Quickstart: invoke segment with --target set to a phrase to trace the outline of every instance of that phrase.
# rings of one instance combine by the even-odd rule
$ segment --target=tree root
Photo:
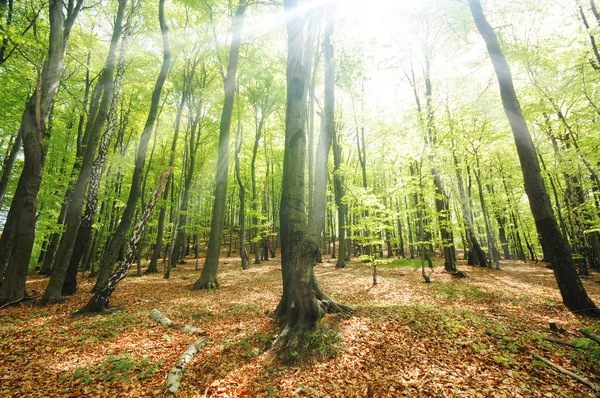
[[[192,290],[213,290],[218,288],[220,283],[216,280],[212,281],[210,281],[202,283],[201,284],[199,280],[192,286]]]
[[[117,307],[113,308],[109,308],[105,306],[93,306],[92,308],[89,304],[77,311],[71,314],[71,316],[90,315],[105,315],[114,313],[120,311],[120,308]]]
[[[24,301],[32,300],[41,297],[38,295],[36,296],[26,296],[20,299],[10,302],[8,302],[0,306],[0,309],[14,305],[15,305]]]
[[[600,344],[600,337],[597,336],[593,334],[588,330],[584,329],[580,329],[580,332],[587,338],[594,341],[598,344]]]

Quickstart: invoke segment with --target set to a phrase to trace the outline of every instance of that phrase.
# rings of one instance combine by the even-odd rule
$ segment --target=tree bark
[[[245,194],[246,190],[241,177],[239,153],[240,153],[243,141],[243,135],[240,112],[238,110],[238,122],[236,138],[235,155],[235,174],[239,189],[240,210],[239,213],[239,238],[240,242],[239,251],[242,269],[247,269],[249,261],[245,243]]]
[[[283,347],[299,347],[304,331],[313,328],[318,320],[326,313],[346,310],[335,303],[320,289],[313,272],[319,249],[318,244],[308,233],[305,201],[306,191],[306,92],[307,66],[303,64],[303,41],[304,20],[297,15],[298,0],[284,0],[284,8],[287,15],[286,24],[288,36],[287,83],[286,123],[285,144],[280,215],[283,296],[273,315],[281,320],[282,331],[274,345]]]
[[[126,53],[129,36],[131,35],[131,27],[134,11],[133,7],[127,18],[127,21],[123,28],[116,75],[113,86],[110,108],[107,120],[107,129],[100,140],[98,152],[92,166],[92,170],[89,179],[89,184],[86,195],[86,202],[84,214],[81,220],[74,245],[62,291],[62,295],[70,295],[75,293],[77,286],[77,274],[78,268],[85,254],[87,253],[92,235],[92,229],[98,205],[98,194],[100,187],[102,176],[113,136],[117,129],[118,117],[117,112],[120,88],[125,69]]]
[[[158,186],[146,205],[139,220],[135,224],[131,238],[128,243],[126,253],[123,260],[115,270],[107,281],[101,286],[84,307],[77,312],[77,314],[90,313],[105,313],[109,308],[109,299],[120,281],[125,278],[129,270],[130,266],[134,263],[137,249],[141,241],[142,235],[164,188],[171,172],[171,168],[167,167],[160,178]],[[160,5],[161,25],[164,25],[164,0],[160,0]]]

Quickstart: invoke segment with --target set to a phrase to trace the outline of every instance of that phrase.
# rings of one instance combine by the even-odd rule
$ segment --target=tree
[[[487,20],[479,0],[469,0],[469,4],[473,18],[479,32],[484,40],[498,79],[503,106],[514,136],[521,167],[526,192],[538,232],[550,251],[550,258],[554,272],[565,306],[575,312],[595,317],[600,317],[600,311],[588,296],[575,270],[569,249],[558,227],[552,211],[529,130],[526,122],[523,116],[513,83],[510,68],[503,53],[494,30]]]
[[[217,163],[216,184],[215,198],[206,260],[200,277],[193,285],[193,289],[212,289],[218,287],[217,270],[221,249],[226,206],[229,163],[229,139],[235,95],[237,70],[238,66],[244,13],[248,5],[247,0],[240,0],[232,24],[232,38],[226,74],[221,68],[221,73],[224,83],[225,96],[220,126],[218,159]]]
[[[58,302],[62,299],[61,293],[75,243],[81,219],[86,189],[91,175],[98,142],[108,116],[109,108],[113,97],[114,83],[114,73],[117,61],[117,49],[122,29],[122,24],[128,0],[120,0],[115,20],[113,33],[105,67],[99,82],[102,86],[103,94],[101,102],[87,141],[83,159],[80,168],[78,177],[70,197],[70,202],[68,206],[65,221],[67,228],[63,234],[57,252],[50,281],[42,299],[42,304],[52,304]]]
[[[38,194],[42,180],[45,158],[44,144],[48,120],[59,86],[63,70],[66,49],[72,28],[83,5],[83,0],[69,0],[65,9],[62,1],[50,0],[49,5],[50,30],[47,55],[43,66],[38,73],[35,90],[28,100],[26,108],[23,114],[19,134],[22,140],[25,158],[23,170],[14,195],[20,199],[12,202],[0,240],[0,278],[4,277],[0,289],[0,303],[15,301],[26,296],[26,278],[35,236],[35,226]]]
[[[328,312],[341,312],[350,310],[349,307],[339,305],[329,298],[320,288],[313,271],[319,252],[319,242],[308,232],[305,197],[306,187],[306,135],[307,65],[303,63],[304,43],[304,21],[298,10],[298,0],[284,0],[284,6],[288,39],[287,80],[287,92],[285,130],[285,144],[280,214],[283,296],[273,315],[280,319],[282,330],[275,344],[284,347],[297,347],[301,342],[304,332],[313,328],[318,320]]]
[[[105,284],[112,273],[113,266],[125,241],[127,233],[132,222],[140,195],[147,151],[149,142],[157,116],[160,103],[160,99],[163,87],[168,74],[171,62],[168,28],[166,24],[164,12],[164,0],[160,0],[159,7],[159,20],[162,38],[163,48],[163,59],[160,71],[153,90],[150,108],[143,131],[141,135],[135,160],[135,166],[130,191],[124,211],[116,231],[109,241],[101,261],[100,268],[100,272],[94,288],[95,291],[100,288]]]

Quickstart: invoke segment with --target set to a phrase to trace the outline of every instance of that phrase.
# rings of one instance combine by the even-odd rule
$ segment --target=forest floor
[[[504,272],[460,266],[471,278],[454,280],[438,265],[431,274],[432,284],[425,284],[414,262],[404,261],[378,267],[378,285],[372,286],[371,266],[352,261],[345,270],[337,270],[330,259],[314,268],[323,288],[336,300],[356,308],[352,317],[328,316],[325,322],[334,328],[342,339],[318,350],[334,357],[308,363],[283,364],[268,347],[278,330],[268,314],[275,308],[281,293],[281,272],[278,258],[240,271],[238,258],[221,258],[219,278],[222,286],[214,291],[193,291],[189,289],[199,274],[192,259],[173,270],[170,281],[159,275],[125,278],[110,302],[123,310],[109,315],[76,317],[68,316],[86,303],[93,280],[82,279],[79,293],[56,305],[41,307],[38,299],[0,310],[0,397],[100,396],[111,397],[162,396],[166,375],[184,349],[197,338],[173,328],[166,328],[151,320],[147,313],[156,308],[177,323],[193,325],[205,331],[207,344],[186,368],[178,397],[263,397],[280,396],[351,397],[422,396],[443,397],[594,396],[592,389],[556,372],[531,356],[531,351],[598,384],[600,380],[600,350],[579,334],[580,327],[599,327],[600,323],[571,314],[562,304],[552,273],[541,264],[503,262]],[[595,274],[584,282],[593,299],[600,304],[600,276]],[[544,335],[591,346],[585,351],[544,341]],[[41,294],[48,278],[31,277],[27,284],[30,293]],[[560,335],[549,332],[549,321],[566,330]]]

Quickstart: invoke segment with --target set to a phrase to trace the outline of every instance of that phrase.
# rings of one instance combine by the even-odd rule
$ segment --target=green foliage
[[[133,378],[142,379],[154,376],[163,364],[163,360],[153,361],[147,356],[141,359],[131,356],[119,356],[111,355],[96,365],[90,365],[76,368],[72,375],[63,377],[63,381],[67,380],[76,383],[90,383],[101,382],[109,384],[120,382],[130,382]]]
[[[491,298],[497,295],[494,293],[488,292],[480,289],[474,286],[469,285],[460,283],[453,282],[451,283],[431,284],[431,289],[436,295],[447,299],[450,298]]]
[[[73,327],[76,331],[76,335],[72,338],[74,342],[83,343],[97,343],[109,339],[113,339],[119,336],[121,332],[150,324],[145,314],[141,313],[131,314],[123,312],[116,312],[111,314],[99,317],[84,317],[80,320],[74,323]]]
[[[290,365],[294,365],[316,361],[326,361],[334,358],[338,355],[342,348],[342,339],[340,333],[331,325],[326,321],[320,319],[313,329],[307,330],[299,337],[298,346],[294,347],[286,347],[278,353],[281,360],[284,364]]]

